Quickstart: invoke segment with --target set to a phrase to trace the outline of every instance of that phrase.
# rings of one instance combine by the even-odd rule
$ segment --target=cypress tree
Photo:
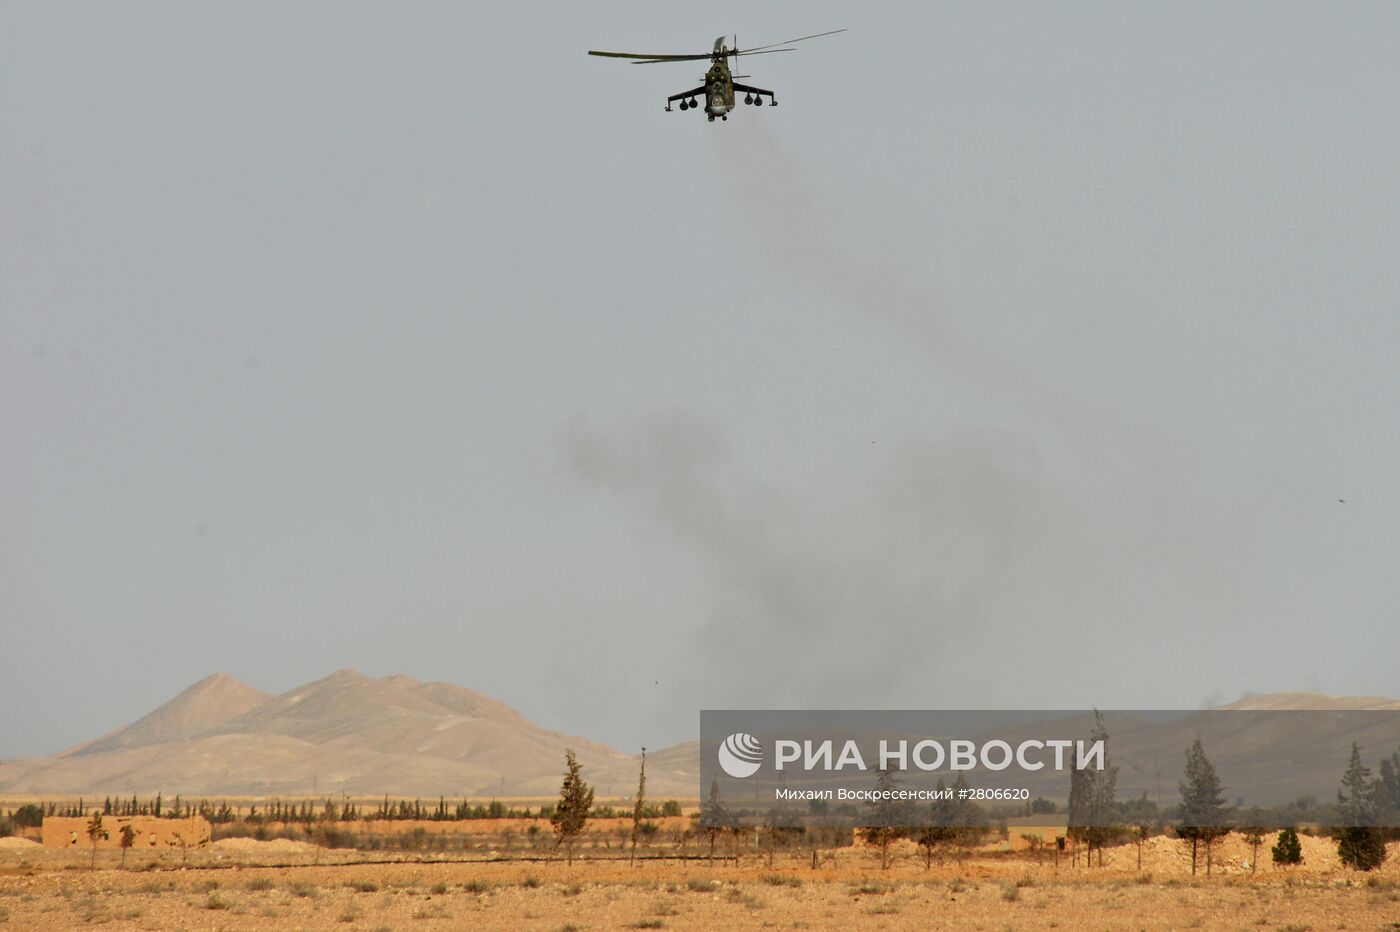
[[[1390,758],[1381,760],[1380,769],[1377,804],[1378,824],[1394,836],[1400,827],[1400,750],[1396,750]]]
[[[1368,826],[1375,824],[1377,792],[1370,778],[1370,768],[1363,767],[1358,744],[1353,742],[1348,766],[1342,777],[1342,788],[1338,793],[1338,807],[1341,824],[1351,827]]]
[[[1095,709],[1095,728],[1091,735],[1091,743],[1102,741],[1104,750],[1103,769],[1093,772],[1092,791],[1090,798],[1090,820],[1087,835],[1091,850],[1098,849],[1099,867],[1103,867],[1103,847],[1118,834],[1115,824],[1116,802],[1116,780],[1118,768],[1110,764],[1108,735],[1101,713]]]
[[[1230,832],[1225,817],[1224,799],[1220,782],[1213,766],[1206,756],[1199,735],[1186,752],[1185,782],[1178,784],[1182,800],[1180,808],[1181,823],[1176,832],[1181,837],[1190,840],[1192,848],[1192,873],[1196,874],[1199,843],[1206,845],[1208,875],[1211,870],[1211,846],[1214,840]]]
[[[1067,835],[1076,842],[1083,841],[1086,845],[1086,857],[1091,858],[1094,850],[1098,849],[1100,863],[1102,867],[1102,848],[1118,833],[1115,824],[1117,766],[1111,766],[1108,751],[1108,736],[1101,712],[1095,709],[1095,725],[1090,737],[1091,743],[1102,741],[1104,749],[1103,769],[1095,770],[1080,766],[1077,759],[1071,773],[1071,781],[1067,817]]]
[[[645,797],[645,747],[642,746],[638,789],[633,809],[630,853],[629,858],[629,864],[634,863],[636,850],[640,833]]]
[[[1341,825],[1337,832],[1338,854],[1343,863],[1352,868],[1365,871],[1374,870],[1382,864],[1386,855],[1383,835],[1376,824],[1378,787],[1370,781],[1370,770],[1362,765],[1358,743],[1354,741],[1348,766],[1342,778],[1342,789],[1338,794],[1338,809]]]
[[[594,791],[581,777],[581,768],[573,751],[569,748],[566,752],[566,763],[567,771],[561,786],[560,799],[551,818],[551,823],[557,836],[556,846],[563,843],[566,847],[568,863],[572,863],[573,845],[577,836],[582,832],[594,800]]]
[[[882,869],[888,869],[890,863],[889,849],[892,842],[903,836],[908,825],[912,820],[907,802],[886,797],[897,789],[898,779],[891,769],[881,769],[878,773],[875,788],[877,796],[873,803],[869,826],[864,831],[866,841],[880,848]]]
[[[916,835],[916,842],[923,851],[926,869],[931,869],[934,854],[939,845],[952,841],[956,834],[954,801],[944,798],[948,790],[942,777],[937,781],[935,797],[929,808],[925,823],[920,826]]]
[[[734,820],[723,803],[717,778],[712,780],[708,798],[701,808],[701,825],[707,836],[709,843],[709,858],[713,859],[715,843],[719,834],[733,824]]]

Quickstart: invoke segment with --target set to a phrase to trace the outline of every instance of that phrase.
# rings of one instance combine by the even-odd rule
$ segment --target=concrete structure
[[[120,848],[123,826],[130,825],[135,834],[132,850],[142,850],[205,846],[211,841],[211,826],[207,819],[199,815],[177,819],[158,818],[149,816],[125,816],[105,815],[102,819],[103,835],[97,841],[98,848]],[[65,817],[45,816],[40,829],[43,846],[58,848],[75,847],[90,848],[92,843],[87,831],[92,817]]]

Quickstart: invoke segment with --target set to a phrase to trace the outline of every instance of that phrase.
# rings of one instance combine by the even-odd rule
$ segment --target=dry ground
[[[117,852],[99,852],[98,870],[88,870],[88,851],[52,851],[15,843],[0,848],[0,924],[19,929],[347,929],[819,929],[856,927],[878,929],[1060,929],[1400,930],[1400,850],[1377,875],[1362,875],[1324,864],[1293,871],[1265,869],[1255,876],[1223,856],[1222,875],[1192,879],[1165,850],[1156,852],[1160,873],[1147,878],[1114,866],[1086,870],[991,852],[929,870],[905,848],[887,872],[868,849],[845,849],[813,871],[807,856],[779,858],[772,870],[755,857],[740,866],[701,861],[649,861],[632,868],[624,861],[539,862],[460,860],[432,863],[414,855],[368,864],[360,851],[318,851],[297,843],[236,839],[190,855],[183,870],[177,856],[132,858],[126,871],[117,867]]]

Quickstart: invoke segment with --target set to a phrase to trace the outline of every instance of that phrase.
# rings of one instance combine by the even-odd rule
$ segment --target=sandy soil
[[[1235,854],[1217,852],[1217,875],[1192,879],[1172,850],[1153,851],[1157,870],[1150,878],[1119,866],[1086,869],[989,851],[929,870],[906,849],[886,871],[870,849],[842,850],[812,871],[808,855],[779,858],[772,869],[753,857],[737,868],[721,862],[652,860],[630,868],[625,861],[534,862],[398,860],[364,864],[364,852],[311,850],[299,843],[237,839],[190,853],[184,869],[176,859],[131,859],[126,870],[117,868],[117,852],[99,852],[98,870],[88,870],[90,852],[23,847],[0,849],[0,921],[20,929],[67,929],[91,924],[113,929],[691,929],[735,928],[1020,929],[1400,929],[1400,845],[1380,872],[1368,876],[1337,868],[1315,851],[1302,869],[1250,872],[1228,862]],[[1109,852],[1112,861],[1137,857],[1132,847]]]

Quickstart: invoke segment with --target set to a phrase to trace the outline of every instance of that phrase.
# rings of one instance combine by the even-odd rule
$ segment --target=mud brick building
[[[102,821],[103,834],[97,841],[98,848],[120,848],[123,825],[130,825],[135,833],[133,850],[147,850],[205,846],[211,841],[211,824],[202,816],[175,819],[159,818],[148,816],[126,816],[104,815]],[[60,817],[48,816],[43,819],[41,830],[42,844],[47,847],[91,847],[92,841],[87,834],[90,817]]]

